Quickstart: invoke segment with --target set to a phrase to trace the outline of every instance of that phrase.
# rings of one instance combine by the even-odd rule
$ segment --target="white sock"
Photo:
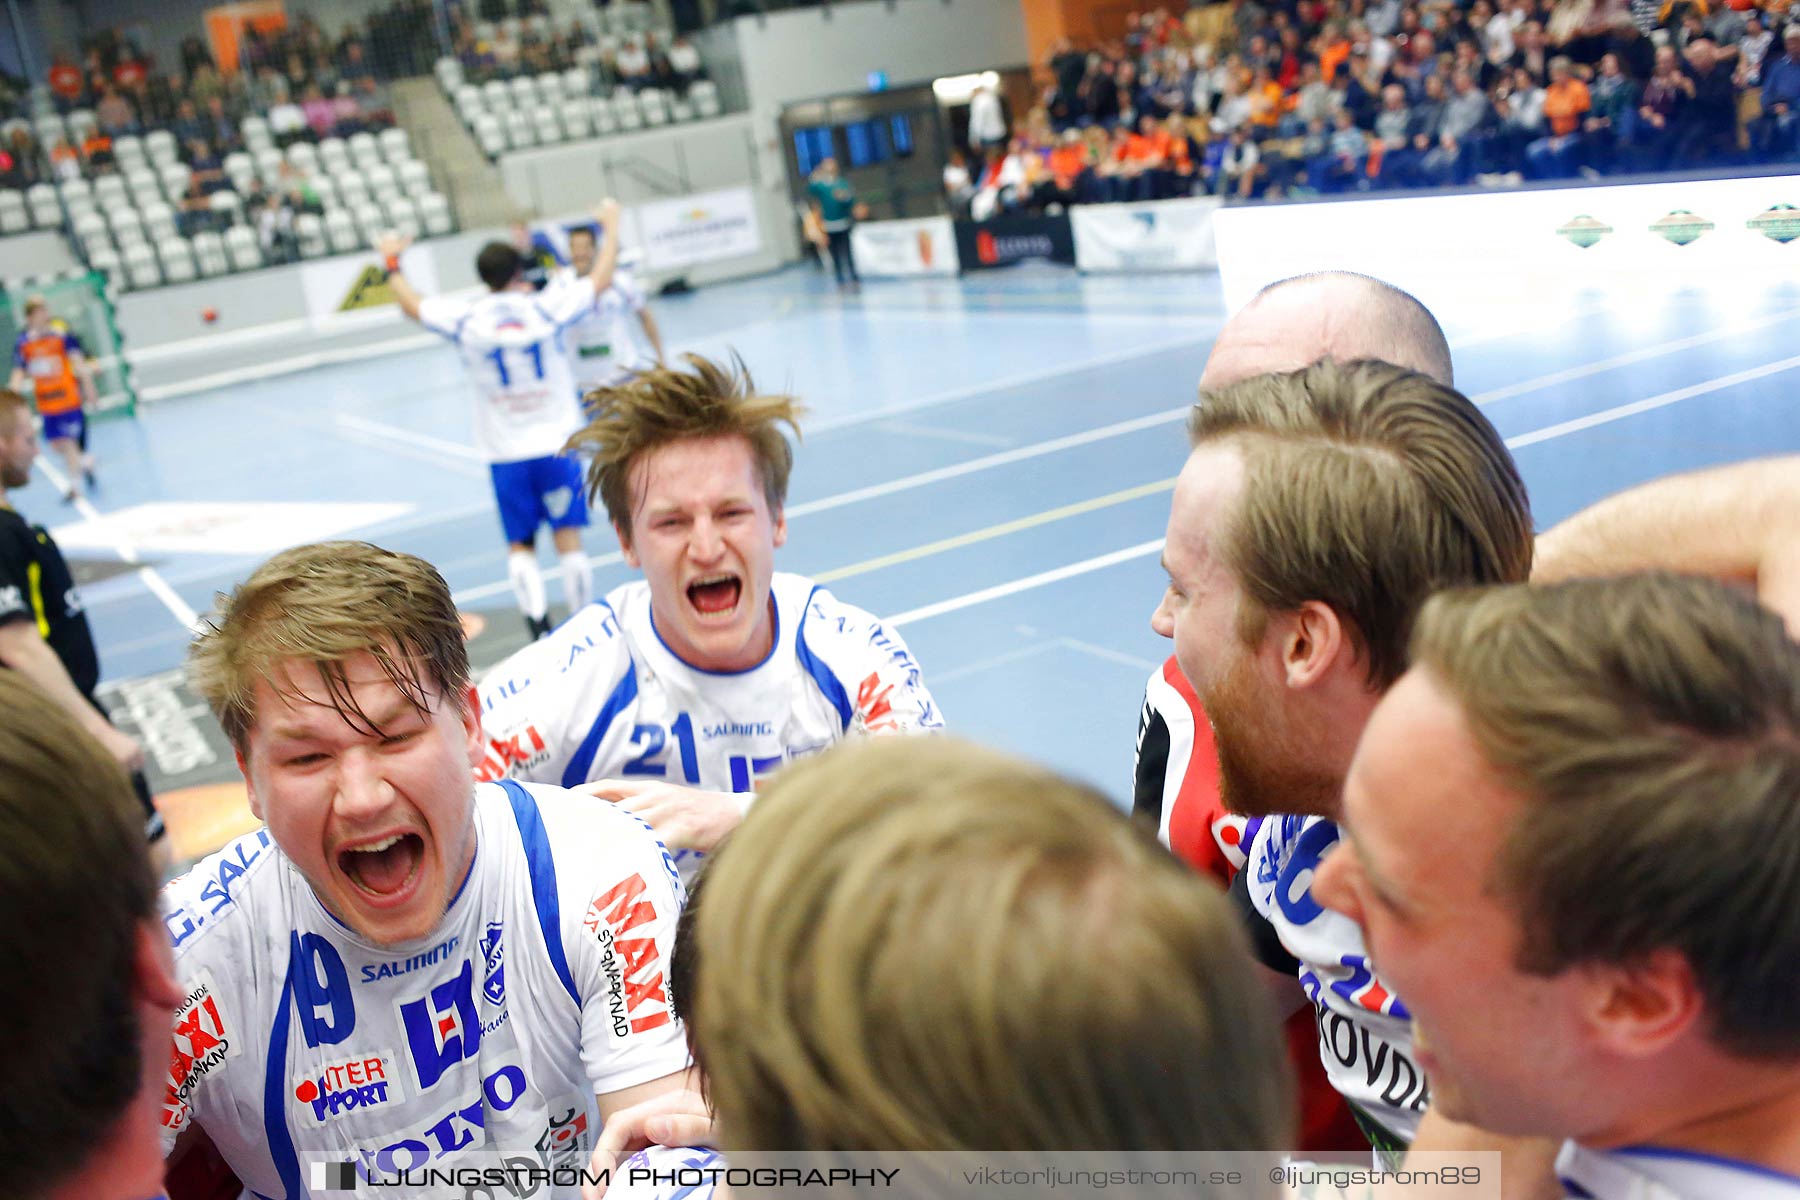
[[[509,578],[520,610],[527,618],[535,620],[545,616],[547,609],[547,600],[545,582],[534,551],[511,551],[508,560]]]
[[[571,615],[593,600],[592,578],[590,563],[584,551],[578,549],[561,554],[561,560],[566,601]]]

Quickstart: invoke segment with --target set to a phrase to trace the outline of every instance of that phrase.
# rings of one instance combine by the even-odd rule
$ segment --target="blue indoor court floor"
[[[1157,561],[1173,479],[1186,455],[1182,421],[1223,309],[1213,275],[1086,277],[1044,266],[956,279],[876,283],[844,296],[808,268],[656,302],[671,349],[741,354],[762,387],[794,390],[811,410],[791,487],[789,540],[776,566],[827,580],[840,596],[899,625],[954,731],[1057,765],[1125,798],[1142,684],[1168,648],[1147,626],[1164,581]],[[180,665],[191,617],[285,541],[349,535],[426,556],[444,571],[464,608],[484,612],[496,637],[476,642],[479,668],[524,638],[509,592],[486,468],[469,446],[470,394],[449,346],[313,370],[143,407],[137,420],[99,424],[99,527],[63,505],[44,472],[14,500],[92,568],[124,554],[129,563],[83,588],[109,681],[164,677]],[[1540,529],[1618,488],[1674,470],[1799,449],[1800,286],[1780,284],[1758,294],[1682,294],[1618,307],[1580,296],[1450,323],[1458,378],[1509,439],[1529,485]],[[629,578],[607,529],[589,530],[602,592]],[[187,774],[180,738],[153,738],[153,778],[174,785]]]

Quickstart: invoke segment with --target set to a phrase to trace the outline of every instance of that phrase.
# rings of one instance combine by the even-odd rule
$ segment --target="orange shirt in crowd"
[[[1325,47],[1320,53],[1320,65],[1322,80],[1328,84],[1334,83],[1338,68],[1346,62],[1351,50],[1351,43],[1347,40],[1340,40]]]
[[[1159,162],[1167,157],[1170,139],[1166,131],[1159,130],[1148,136],[1133,132],[1128,136],[1118,155],[1120,161],[1135,162]]]
[[[1070,190],[1087,164],[1087,151],[1084,145],[1078,144],[1059,144],[1049,153],[1049,167],[1058,189]]]
[[[1250,122],[1255,125],[1273,127],[1278,123],[1282,105],[1282,90],[1279,84],[1271,80],[1259,89],[1251,93],[1252,102]]]
[[[1576,132],[1582,116],[1592,107],[1589,92],[1584,82],[1571,78],[1550,85],[1545,89],[1544,114],[1553,136],[1561,137]]]

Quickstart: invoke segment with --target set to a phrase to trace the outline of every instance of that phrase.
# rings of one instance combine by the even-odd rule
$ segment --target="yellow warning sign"
[[[356,278],[337,307],[337,311],[344,312],[381,306],[394,303],[394,296],[383,268],[377,265],[368,265]]]

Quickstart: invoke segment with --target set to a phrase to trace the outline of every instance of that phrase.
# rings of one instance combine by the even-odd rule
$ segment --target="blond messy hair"
[[[1090,787],[953,738],[892,739],[843,744],[779,774],[709,866],[695,924],[698,967],[686,1018],[728,1150],[1184,1150],[1272,1148],[1288,1144],[1292,1100],[1278,1030],[1266,1013],[1238,924],[1218,890],[1180,864]]]
[[[771,511],[778,514],[784,504],[794,451],[778,426],[786,423],[799,438],[798,420],[804,410],[792,395],[758,393],[743,361],[734,353],[725,365],[691,353],[682,356],[691,371],[663,366],[643,373],[623,385],[595,389],[585,397],[590,423],[570,439],[564,452],[592,455],[587,474],[590,498],[603,503],[610,522],[629,546],[632,515],[631,479],[634,467],[645,455],[665,445],[692,438],[741,437],[748,441]]]
[[[319,669],[332,705],[353,728],[370,732],[377,728],[355,702],[343,669],[346,659],[366,651],[418,712],[431,712],[434,698],[459,697],[470,681],[465,634],[447,584],[431,564],[413,555],[391,551],[364,542],[340,541],[299,546],[272,557],[229,595],[220,595],[218,609],[189,649],[188,666],[191,682],[207,701],[233,745],[242,753],[255,720],[253,697],[257,683],[264,680],[279,694],[292,694],[281,673],[286,664],[309,664]]]

